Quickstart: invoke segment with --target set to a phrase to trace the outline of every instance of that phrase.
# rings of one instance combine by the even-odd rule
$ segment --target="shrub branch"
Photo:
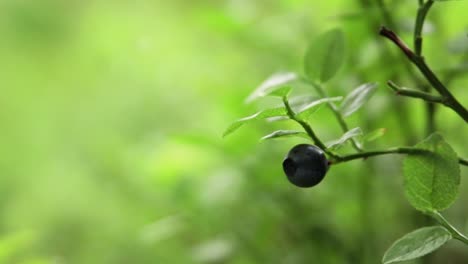
[[[390,154],[413,154],[432,153],[431,151],[424,149],[417,148],[413,147],[396,147],[382,150],[378,150],[366,151],[358,153],[351,154],[343,156],[336,156],[331,162],[331,164],[336,164],[350,161],[358,159],[365,159],[371,157]],[[468,166],[468,160],[464,158],[458,157],[458,163],[462,165]]]
[[[346,122],[343,116],[336,105],[332,102],[327,102],[327,104],[329,108],[333,113],[339,124],[343,132],[345,133],[349,131],[349,127]],[[316,90],[321,97],[324,98],[328,97],[327,93],[325,91],[321,85],[307,80],[307,82],[311,84]],[[356,151],[361,152],[362,150],[355,138],[351,138],[351,142],[353,147]]]
[[[401,95],[409,97],[418,98],[428,102],[444,104],[446,103],[443,97],[439,96],[435,96],[429,93],[424,92],[417,90],[406,88],[404,88],[400,87],[393,82],[388,80],[387,84],[397,95]]]
[[[446,106],[450,108],[454,111],[468,123],[468,111],[451,93],[439,79],[429,67],[426,63],[423,57],[413,52],[393,31],[385,27],[381,27],[379,34],[391,40],[395,45],[397,45],[400,49],[407,57],[420,71],[424,75],[427,80],[438,92],[444,99]]]
[[[422,33],[425,19],[427,15],[427,14],[434,3],[434,1],[433,0],[429,0],[425,3],[422,1],[419,2],[419,8],[417,14],[415,23],[414,38],[414,46],[415,52],[417,56],[421,56],[422,54],[422,46],[423,42]]]
[[[322,149],[323,151],[331,157],[336,159],[338,156],[332,152],[328,150],[326,146],[319,138],[315,133],[312,128],[306,121],[299,119],[294,111],[291,107],[286,96],[285,96],[281,99],[283,99],[283,103],[287,112],[288,117],[292,120],[298,123],[306,132],[310,138],[311,138],[315,145]]]

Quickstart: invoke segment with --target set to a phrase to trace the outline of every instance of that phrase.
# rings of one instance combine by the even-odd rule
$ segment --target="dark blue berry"
[[[283,169],[289,181],[293,184],[299,187],[310,187],[314,186],[322,181],[328,169],[328,161],[323,151],[319,148],[313,145],[307,144],[299,144],[291,149],[283,161]]]

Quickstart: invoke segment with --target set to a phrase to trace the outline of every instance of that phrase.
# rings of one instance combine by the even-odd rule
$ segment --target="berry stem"
[[[335,116],[343,132],[345,133],[350,130],[343,116],[336,105],[332,102],[327,102],[328,106]],[[329,97],[328,96],[328,95],[320,84],[313,82],[309,80],[306,80],[306,82],[310,83],[316,90],[319,95],[323,98]],[[351,142],[353,147],[356,151],[361,152],[362,150],[355,138],[351,138]]]
[[[359,159],[364,159],[370,157],[391,154],[418,154],[431,152],[429,150],[411,147],[394,147],[396,148],[391,148],[384,150],[378,150],[368,151],[342,156],[336,156],[335,159],[330,161],[330,164],[336,164],[340,163],[354,160]],[[468,159],[463,158],[459,157],[457,162],[462,165],[468,166]]]
[[[410,147],[398,147],[396,148],[392,148],[384,150],[380,150],[368,151],[352,154],[347,155],[338,157],[338,158],[331,163],[335,164],[350,161],[352,160],[365,158],[382,155],[391,154],[414,154],[428,152],[428,150],[421,149]]]
[[[347,155],[343,156],[338,155],[329,150],[323,142],[319,138],[307,122],[296,117],[296,115],[294,111],[290,105],[288,100],[285,95],[282,99],[288,116],[290,119],[298,123],[305,130],[308,135],[312,140],[316,146],[322,149],[327,155],[331,157],[331,160],[329,160],[329,164],[332,165],[358,159],[364,159],[370,157],[391,154],[413,154],[424,153],[428,152],[428,150],[411,147],[399,147],[391,148],[384,150],[365,151]],[[463,165],[468,166],[468,159],[463,158],[459,157],[458,160],[459,164]]]
[[[293,109],[292,109],[286,96],[285,96],[281,99],[283,99],[283,103],[287,112],[288,117],[292,120],[296,122],[300,125],[301,125],[308,135],[312,140],[316,146],[322,149],[326,154],[335,159],[339,158],[339,156],[328,150],[328,149],[325,145],[318,137],[315,133],[312,128],[307,122],[296,117],[296,115]]]

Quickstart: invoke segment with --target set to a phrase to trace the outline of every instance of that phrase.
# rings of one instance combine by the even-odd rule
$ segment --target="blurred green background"
[[[279,103],[271,100],[246,105],[243,100],[270,74],[281,71],[302,71],[302,57],[310,39],[329,28],[340,27],[346,34],[348,44],[346,65],[327,87],[330,95],[344,95],[363,82],[380,82],[379,90],[365,107],[349,119],[350,127],[360,126],[366,132],[379,128],[387,128],[385,136],[369,145],[368,149],[413,144],[426,137],[424,107],[421,101],[396,97],[384,84],[389,78],[409,87],[413,86],[404,58],[396,48],[376,35],[380,24],[392,25],[410,45],[412,27],[418,1],[305,1],[301,0],[159,1],[144,0],[120,1],[1,0],[0,8],[0,263],[377,263],[393,241],[412,230],[432,223],[409,206],[404,197],[400,156],[387,156],[342,164],[331,169],[322,183],[311,189],[300,189],[288,183],[281,169],[281,161],[289,149],[302,140],[292,139],[259,143],[260,137],[276,129],[296,127],[288,121],[272,123],[260,122],[245,127],[226,139],[221,138],[222,132],[231,121],[254,112],[265,105]],[[466,1],[450,1],[436,4],[429,16],[424,51],[429,64],[448,81],[453,92],[464,105],[468,105],[468,75],[459,74],[467,71],[468,59]],[[438,109],[436,117],[438,128],[460,156],[468,156],[467,125],[449,109]],[[468,170],[463,166],[459,200],[444,214],[462,231],[468,233]],[[432,255],[413,263],[468,263],[468,249],[454,240]],[[332,114],[324,107],[310,122],[324,140],[336,139],[342,133]],[[316,95],[309,87],[296,92]],[[392,15],[391,21],[383,15],[382,6]]]

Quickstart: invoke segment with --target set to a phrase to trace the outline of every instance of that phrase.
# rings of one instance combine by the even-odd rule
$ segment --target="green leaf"
[[[327,145],[328,148],[337,149],[343,145],[346,142],[352,138],[354,138],[362,135],[363,133],[361,129],[362,128],[357,127],[348,131],[339,138],[339,139],[329,142]]]
[[[407,234],[395,242],[386,252],[382,261],[385,264],[409,260],[423,256],[432,252],[443,245],[452,238],[450,232],[441,226],[434,226],[430,227],[424,227]]]
[[[369,133],[364,136],[363,141],[370,142],[375,140],[381,137],[386,133],[386,129],[384,128],[379,128]]]
[[[301,131],[283,130],[277,130],[279,131],[275,131],[261,138],[261,140],[273,139],[277,138],[286,137],[291,137],[293,136],[305,138],[309,139],[307,133]]]
[[[290,118],[286,115],[282,115],[284,116],[277,116],[266,118],[266,121],[271,123],[273,122],[277,122],[281,121],[290,120]]]
[[[311,103],[312,102],[320,99],[320,97],[308,95],[302,95],[290,97],[288,99],[290,106],[296,111],[300,109],[306,105]]]
[[[294,111],[296,112],[296,116],[303,119],[308,118],[308,117],[319,109],[319,107],[325,103],[336,101],[339,101],[343,99],[343,97],[326,97],[328,98],[324,98],[317,100],[311,102],[301,106],[298,110]]]
[[[282,73],[278,73],[274,74],[269,77],[259,86],[255,90],[246,100],[246,102],[251,102],[261,97],[268,96],[268,95],[281,97],[285,96],[290,92],[292,88],[291,88],[290,84],[298,79],[297,74],[290,72],[284,72]]]
[[[378,85],[377,83],[367,83],[361,85],[352,91],[346,96],[341,105],[340,110],[344,117],[349,116],[363,106],[364,103],[368,101],[375,91]]]
[[[304,60],[304,69],[307,77],[313,80],[318,80],[325,82],[332,78],[337,72],[343,63],[345,54],[345,40],[344,33],[338,29],[333,29],[320,35],[311,42],[306,52]]]
[[[425,212],[440,211],[449,207],[454,201],[458,194],[458,187],[460,183],[460,170],[457,155],[450,145],[445,141],[440,134],[436,133],[416,145],[416,147],[430,151],[425,153],[407,155],[403,163],[403,170],[405,182],[405,192],[410,204],[418,210]]]
[[[282,97],[286,96],[291,92],[292,88],[291,86],[284,86],[277,89],[276,89],[267,95],[269,96]]]
[[[243,125],[249,122],[256,120],[262,119],[279,116],[283,116],[287,114],[285,108],[283,107],[279,107],[277,108],[267,109],[256,113],[250,116],[242,118],[234,122],[227,128],[223,134],[223,138],[235,131]]]

